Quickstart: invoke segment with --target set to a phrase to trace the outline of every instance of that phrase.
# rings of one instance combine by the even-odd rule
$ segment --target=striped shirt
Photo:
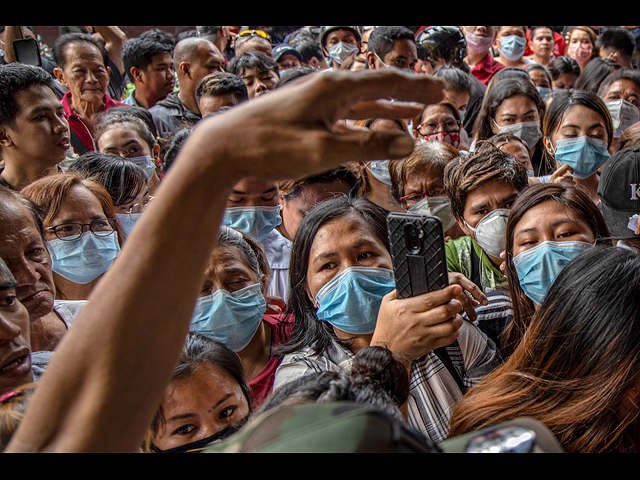
[[[442,361],[432,352],[412,364],[410,376],[409,425],[421,432],[437,444],[447,439],[450,419],[454,408],[464,395],[459,386]],[[476,327],[465,321],[459,332],[459,340],[446,349],[466,388],[474,387],[487,375],[500,365],[500,358],[495,344]],[[349,369],[354,354],[334,343],[322,356],[315,355],[309,350],[285,356],[276,374],[274,390],[285,384],[311,373],[344,369]]]

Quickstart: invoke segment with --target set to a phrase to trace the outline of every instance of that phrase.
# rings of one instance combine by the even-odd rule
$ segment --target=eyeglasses
[[[149,197],[149,198],[142,202],[134,205],[131,207],[125,212],[127,215],[138,214],[145,213],[143,212],[147,209],[150,204],[154,199],[154,197]]]
[[[271,40],[271,36],[267,33],[261,30],[243,30],[245,31],[241,31],[238,35],[240,37],[247,37],[258,36],[266,39],[270,41]]]
[[[400,201],[405,208],[407,209],[416,204],[420,202],[426,198],[441,197],[446,196],[446,189],[437,189],[429,192],[417,193],[406,196],[401,198]]]
[[[427,125],[421,124],[416,127],[416,129],[421,135],[426,136],[442,132],[452,133],[455,132],[459,132],[460,128],[460,123],[456,120],[449,120],[444,122],[440,122],[436,124],[434,122]],[[428,133],[422,133],[420,130],[422,129],[428,131]]]
[[[84,227],[89,227],[89,231],[96,237],[104,237],[112,235],[116,229],[116,219],[99,219],[89,224],[69,223],[47,228],[48,231],[52,231],[56,236],[59,239],[63,241],[76,241],[84,234]]]

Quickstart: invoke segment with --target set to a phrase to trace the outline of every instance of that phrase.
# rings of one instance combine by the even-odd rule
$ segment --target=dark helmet
[[[353,32],[356,37],[358,42],[362,41],[361,27],[357,26],[323,26],[320,33],[320,42],[322,46],[325,46],[326,41],[326,37],[334,30],[347,29]]]
[[[417,35],[416,42],[417,46],[423,48],[432,60],[436,61],[441,60],[454,65],[461,65],[468,53],[466,39],[461,29],[456,26],[431,26],[426,29]]]

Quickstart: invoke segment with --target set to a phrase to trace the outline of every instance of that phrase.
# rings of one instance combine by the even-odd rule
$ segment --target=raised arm
[[[402,158],[413,150],[413,139],[404,135],[348,129],[337,121],[346,118],[394,117],[409,118],[421,111],[414,106],[378,101],[382,98],[430,103],[443,99],[443,84],[438,79],[388,72],[317,73],[297,83],[200,123],[190,137],[150,207],[140,221],[115,264],[93,292],[90,301],[60,345],[8,450],[15,452],[136,452],[160,401],[180,353],[231,187],[245,176],[277,180],[311,175],[349,161]]]

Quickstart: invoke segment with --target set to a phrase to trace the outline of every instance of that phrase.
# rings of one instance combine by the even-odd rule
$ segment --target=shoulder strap
[[[477,254],[472,243],[471,248],[471,270],[472,274],[470,279],[481,291],[485,291],[482,285],[481,276],[481,271],[482,267],[480,258]]]
[[[445,347],[434,350],[434,352],[436,355],[443,363],[458,385],[460,389],[463,394],[466,392],[466,388],[447,351]]]

